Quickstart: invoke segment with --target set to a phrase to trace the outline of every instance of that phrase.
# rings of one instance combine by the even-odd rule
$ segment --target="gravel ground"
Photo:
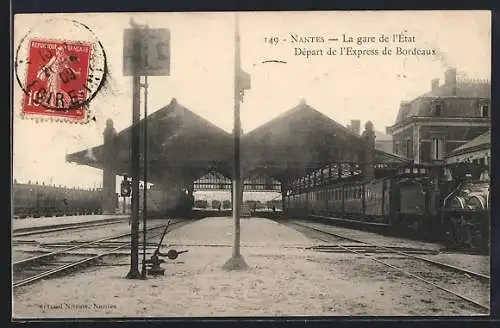
[[[129,270],[127,266],[92,268],[61,278],[42,281],[16,290],[14,294],[13,312],[15,318],[53,318],[112,317],[135,316],[143,317],[214,316],[290,316],[313,315],[331,316],[368,315],[474,315],[480,313],[460,299],[395,272],[391,269],[361,256],[343,253],[323,253],[302,249],[317,243],[296,231],[272,221],[255,218],[242,220],[241,225],[242,254],[250,268],[240,272],[227,272],[221,268],[231,254],[232,222],[227,218],[209,218],[184,226],[168,234],[161,251],[168,251],[167,244],[174,244],[178,250],[189,249],[189,253],[181,254],[175,263],[164,265],[167,269],[165,276],[140,280],[128,280],[123,278]],[[192,246],[182,245],[217,245],[220,247]]]
[[[444,253],[430,256],[426,255],[423,257],[451,265],[457,266],[475,272],[487,275],[490,275],[490,257],[481,255],[457,254],[448,254]]]
[[[490,283],[475,278],[463,273],[451,272],[449,270],[438,268],[435,266],[418,260],[405,258],[396,258],[392,258],[384,259],[383,261],[397,267],[402,268],[406,271],[419,276],[429,281],[475,301],[486,306],[490,303]]]
[[[423,278],[435,284],[445,288],[487,306],[490,302],[490,283],[482,281],[467,274],[454,272],[449,270],[437,267],[429,263],[397,254],[371,256],[387,263]],[[310,224],[307,225],[344,236],[353,238],[370,243],[386,246],[401,246],[413,248],[421,248],[439,250],[440,244],[429,243],[392,237],[387,237],[374,233],[316,223]],[[435,261],[452,265],[472,271],[488,275],[490,266],[489,256],[462,254],[444,253],[446,254],[426,255],[418,255],[418,256]],[[320,238],[320,240],[331,240],[333,244],[340,243],[343,245],[354,243],[350,242],[345,242],[337,237],[325,235],[315,231],[311,231],[305,228],[295,226],[300,231],[311,238]],[[294,226],[293,223],[285,223],[290,226]],[[393,269],[389,270],[398,271]]]

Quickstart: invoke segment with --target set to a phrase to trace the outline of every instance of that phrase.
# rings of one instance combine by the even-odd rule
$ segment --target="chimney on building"
[[[353,120],[349,121],[351,122],[349,126],[350,130],[357,134],[358,136],[360,133],[360,120]]]
[[[457,92],[457,70],[454,68],[449,68],[445,73],[445,84],[450,91],[452,96],[456,96]]]
[[[432,93],[436,93],[438,91],[439,87],[439,78],[436,78],[431,80],[431,91]]]

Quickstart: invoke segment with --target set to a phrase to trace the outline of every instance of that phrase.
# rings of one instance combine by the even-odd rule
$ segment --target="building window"
[[[437,138],[433,138],[433,142],[432,144],[433,150],[433,154],[432,158],[435,160],[439,159],[438,158],[439,148],[439,143]]]
[[[412,151],[411,147],[412,149],[411,141],[412,140],[408,139],[406,141],[406,154],[409,159],[412,155],[412,152],[411,149]]]
[[[441,116],[442,109],[442,105],[440,104],[436,104],[435,107],[435,116]]]
[[[431,156],[432,160],[441,160],[443,157],[443,143],[442,139],[438,138],[433,138],[432,141],[432,145]]]
[[[399,147],[399,142],[396,142],[395,145],[394,150],[395,154],[399,154],[399,150],[400,152]]]
[[[489,117],[489,106],[487,105],[482,105],[481,108],[481,115],[484,119],[485,118]]]

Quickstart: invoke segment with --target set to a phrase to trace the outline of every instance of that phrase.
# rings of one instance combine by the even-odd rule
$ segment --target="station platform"
[[[14,295],[13,316],[20,319],[39,318],[79,318],[166,317],[243,317],[306,316],[407,315],[456,315],[466,311],[447,303],[446,299],[439,304],[433,304],[439,291],[403,278],[395,272],[360,255],[349,253],[330,253],[318,252],[306,248],[318,244],[297,231],[271,220],[260,218],[241,219],[241,253],[249,267],[244,271],[225,271],[222,266],[232,256],[233,222],[231,218],[211,217],[192,222],[168,233],[163,241],[161,251],[165,253],[173,248],[179,251],[188,250],[175,260],[162,265],[166,269],[165,276],[149,277],[145,280],[130,280],[125,278],[129,268],[129,258],[110,259],[102,266],[89,268],[64,277],[42,281],[17,289]]]
[[[98,222],[116,218],[119,219],[124,219],[129,218],[130,215],[116,214],[111,214],[107,215],[91,215],[71,216],[49,217],[30,218],[18,219],[12,219],[12,230],[14,231],[22,229],[56,226],[70,224],[89,222]]]

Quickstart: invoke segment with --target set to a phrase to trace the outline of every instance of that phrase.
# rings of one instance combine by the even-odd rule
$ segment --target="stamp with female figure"
[[[92,49],[92,44],[36,40],[31,40],[28,70],[26,78],[26,89],[27,93],[24,98],[23,114],[38,114],[67,116],[76,119],[83,119],[85,112],[85,100],[90,89],[87,85],[89,76],[89,59]]]
[[[30,116],[38,118],[54,118],[76,122],[83,122],[87,120],[89,115],[89,103],[101,87],[105,79],[106,69],[105,54],[100,43],[86,38],[82,40],[62,40],[55,38],[44,38],[38,33],[34,35],[27,35],[21,43],[16,55],[16,77],[23,91],[21,116],[25,117]],[[79,28],[85,30],[83,25]]]

